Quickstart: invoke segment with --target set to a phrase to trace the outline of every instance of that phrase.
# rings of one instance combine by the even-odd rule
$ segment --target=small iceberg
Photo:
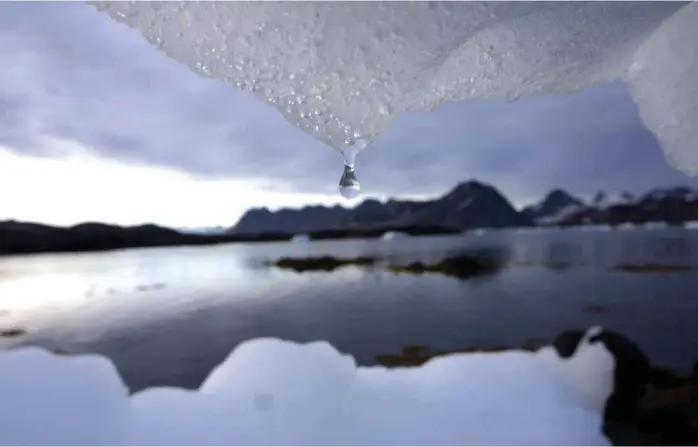
[[[410,237],[410,235],[406,233],[390,231],[385,233],[384,233],[381,238],[383,240],[389,241],[390,240],[401,239],[405,239]]]
[[[292,237],[291,242],[294,243],[307,243],[311,241],[311,239],[309,235],[305,234],[297,234]]]

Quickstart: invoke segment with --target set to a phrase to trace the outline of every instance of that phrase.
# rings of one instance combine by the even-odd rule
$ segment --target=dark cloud
[[[154,49],[137,33],[80,3],[0,3],[0,144],[25,153],[51,154],[46,136],[77,141],[108,157],[171,167],[206,176],[266,180],[270,188],[307,192],[335,192],[342,164],[338,154],[284,121],[278,112],[247,94],[217,81],[201,78]],[[475,177],[496,184],[517,201],[538,197],[553,186],[564,186],[580,194],[602,189],[625,189],[636,191],[661,184],[698,183],[698,179],[691,180],[667,166],[653,136],[641,125],[637,111],[622,82],[594,87],[573,95],[525,99],[515,102],[470,102],[446,105],[432,113],[408,114],[368,150],[360,155],[358,171],[367,191],[380,195],[437,193],[463,179]]]

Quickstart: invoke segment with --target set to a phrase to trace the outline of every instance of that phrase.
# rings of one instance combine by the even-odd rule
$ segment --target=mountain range
[[[128,227],[98,223],[85,223],[69,227],[58,227],[28,222],[0,221],[0,255],[54,252],[75,252],[140,247],[199,245],[237,242],[290,241],[295,235],[306,234],[313,239],[372,238],[380,237],[387,232],[396,232],[414,235],[441,235],[458,233],[469,229],[541,226],[569,226],[595,224],[619,225],[627,223],[640,224],[651,222],[664,222],[677,225],[690,221],[698,221],[698,191],[685,187],[656,189],[637,197],[627,193],[599,193],[590,200],[585,201],[562,190],[553,190],[537,204],[518,210],[495,187],[476,181],[466,181],[441,196],[430,200],[389,200],[384,203],[370,198],[354,208],[310,206],[299,209],[284,209],[273,212],[266,209],[253,209],[247,212],[234,227],[222,233],[220,228],[182,229],[178,230],[151,225]]]
[[[231,231],[240,233],[273,232],[307,233],[319,230],[373,226],[398,227],[411,226],[441,226],[459,229],[489,227],[502,227],[529,226],[533,224],[532,220],[516,210],[508,200],[492,186],[476,181],[468,181],[460,184],[442,196],[431,200],[420,201],[391,199],[384,203],[374,199],[367,199],[354,208],[314,206],[310,206],[297,209],[281,209],[277,211],[271,211],[265,208],[252,209],[245,213]]]
[[[664,222],[672,224],[698,220],[698,191],[684,186],[655,189],[643,195],[635,196],[626,192],[599,192],[590,200],[586,201],[563,190],[556,189],[547,194],[539,203],[517,210],[506,197],[493,186],[478,181],[471,180],[459,184],[445,194],[434,199],[421,201],[389,199],[386,203],[370,198],[353,208],[316,206],[309,206],[298,209],[281,209],[277,211],[259,208],[249,210],[230,231],[234,233],[252,233],[279,232],[299,234],[332,229],[345,229],[381,226],[441,226],[464,230],[479,228],[492,228],[538,226],[564,226],[594,224],[618,225],[625,223],[641,224],[649,222]]]
[[[698,221],[698,191],[683,185],[678,187],[654,189],[642,195],[636,196],[626,192],[609,193],[599,192],[587,203],[561,190],[556,190],[550,193],[538,204],[523,209],[522,213],[530,217],[538,225],[544,226],[549,225],[559,226],[598,225],[642,224],[653,222],[661,222],[676,225],[691,221]]]

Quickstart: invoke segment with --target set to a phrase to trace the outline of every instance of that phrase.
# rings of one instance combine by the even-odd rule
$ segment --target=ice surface
[[[128,440],[123,435],[129,413],[128,392],[112,363],[101,356],[60,357],[37,348],[22,348],[0,355],[0,442],[4,445],[102,445],[106,444],[119,445]]]
[[[452,355],[435,359],[418,368],[393,369],[357,367],[353,358],[339,353],[326,342],[300,344],[274,339],[257,339],[242,344],[210,375],[197,392],[171,388],[151,388],[130,397],[112,365],[100,356],[68,357],[50,354],[35,348],[23,348],[0,354],[0,444],[121,445],[339,445],[608,445],[602,430],[601,408],[612,389],[613,358],[602,344],[589,345],[584,342],[573,357],[562,361],[550,347],[535,353],[520,351]]]
[[[151,43],[200,74],[221,79],[253,93],[278,108],[289,121],[339,150],[359,140],[362,146],[377,138],[403,111],[431,109],[442,102],[474,98],[516,98],[523,95],[575,91],[585,86],[621,77],[626,79],[646,125],[657,136],[671,164],[687,173],[698,174],[698,51],[698,4],[679,2],[159,2],[90,2],[116,20],[140,31]]]

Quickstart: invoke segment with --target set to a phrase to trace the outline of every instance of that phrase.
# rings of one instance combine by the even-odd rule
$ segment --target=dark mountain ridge
[[[614,226],[624,224],[642,224],[660,222],[672,225],[681,225],[687,222],[698,221],[698,191],[684,186],[669,188],[661,188],[652,190],[647,193],[636,198],[629,194],[623,192],[610,201],[606,195],[600,201],[598,193],[592,204],[580,206],[569,210],[558,218],[550,220],[548,224],[564,226],[572,226],[593,224],[597,225],[602,224]]]
[[[570,226],[594,224],[616,225],[661,222],[676,225],[698,220],[698,191],[684,186],[654,189],[636,198],[626,193],[599,193],[587,203],[562,190],[553,190],[538,204],[517,211],[505,197],[490,185],[475,181],[469,181],[460,184],[442,196],[429,200],[401,200],[393,199],[383,202],[370,198],[353,208],[310,206],[299,209],[284,209],[274,212],[264,209],[252,209],[243,216],[235,227],[226,234],[194,234],[150,224],[128,227],[90,222],[68,227],[62,227],[15,221],[0,221],[0,254],[25,254],[29,253],[95,251],[125,248],[211,244],[237,242],[272,241],[288,241],[296,234],[308,234],[313,239],[338,239],[350,237],[374,238],[390,231],[395,231],[415,235],[457,234],[465,230],[480,228],[498,228],[532,226]]]
[[[522,209],[522,214],[526,216],[535,222],[557,215],[572,207],[578,207],[584,204],[582,200],[561,189],[554,189],[546,195],[542,201],[537,204],[528,206]]]
[[[230,231],[236,233],[260,232],[265,231],[303,233],[327,229],[353,228],[368,225],[403,226],[442,226],[462,230],[485,227],[508,227],[532,225],[532,220],[519,213],[503,195],[492,186],[473,180],[461,183],[445,194],[434,199],[420,201],[391,199],[384,203],[370,198],[353,208],[313,206],[304,207],[299,209],[283,209],[273,212],[265,208],[249,210]]]

